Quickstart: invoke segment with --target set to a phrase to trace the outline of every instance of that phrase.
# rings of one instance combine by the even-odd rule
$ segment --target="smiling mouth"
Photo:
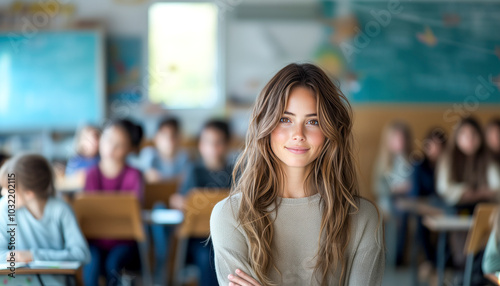
[[[291,148],[285,147],[287,150],[295,154],[302,154],[306,153],[309,149],[310,148]]]

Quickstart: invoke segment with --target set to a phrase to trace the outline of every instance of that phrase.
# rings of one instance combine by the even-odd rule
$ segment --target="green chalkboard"
[[[482,2],[478,3],[449,1],[443,2],[411,2],[381,1],[376,3],[370,2],[352,2],[350,8],[358,19],[359,33],[353,38],[343,44],[340,49],[346,60],[347,66],[359,83],[359,87],[350,92],[351,100],[355,103],[386,103],[390,102],[413,103],[446,103],[455,102],[500,103],[499,85],[493,82],[500,82],[500,4]]]

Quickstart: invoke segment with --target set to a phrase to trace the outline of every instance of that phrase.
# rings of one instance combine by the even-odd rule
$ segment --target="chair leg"
[[[143,278],[143,284],[146,285],[152,285],[152,281],[151,270],[148,254],[148,246],[147,241],[142,241],[144,242],[138,242],[139,253],[140,255],[141,263]]]
[[[188,238],[181,238],[180,240],[179,238],[175,259],[175,263],[174,267],[173,280],[174,286],[181,286],[182,284],[182,279],[181,272],[184,267],[186,259],[187,254]]]
[[[471,286],[472,270],[474,259],[474,254],[468,254],[467,256],[465,268],[463,285],[466,286]]]

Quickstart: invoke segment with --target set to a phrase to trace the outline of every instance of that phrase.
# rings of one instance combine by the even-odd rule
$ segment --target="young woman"
[[[383,232],[379,213],[373,204],[359,197],[357,177],[354,163],[352,129],[352,116],[349,103],[339,89],[320,68],[310,64],[290,64],[277,73],[260,93],[254,108],[247,134],[245,150],[237,162],[233,175],[234,182],[230,197],[216,204],[211,217],[211,236],[214,248],[217,277],[221,285],[380,285],[384,269]]]
[[[88,244],[83,236],[71,207],[62,200],[55,197],[52,169],[46,159],[40,155],[33,154],[17,155],[7,162],[0,172],[0,179],[5,195],[0,201],[0,256],[3,263],[11,259],[13,253],[16,263],[22,262],[45,261],[77,261],[83,264],[90,262],[90,254]],[[35,275],[13,277],[1,276],[2,285],[38,285],[37,281],[44,285],[68,285],[68,281],[60,275],[41,275],[39,281]],[[8,231],[12,223],[16,223],[15,250],[9,244],[11,236]],[[12,217],[8,211],[15,202],[15,222],[9,221]],[[14,188],[15,192],[8,192]]]

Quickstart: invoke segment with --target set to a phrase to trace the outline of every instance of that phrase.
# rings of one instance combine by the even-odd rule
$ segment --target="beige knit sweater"
[[[272,244],[273,261],[281,273],[273,271],[268,275],[276,285],[318,285],[317,279],[313,278],[314,266],[316,261],[315,256],[317,252],[322,212],[319,193],[309,197],[301,198],[280,198],[281,203],[274,223],[274,236]],[[381,285],[385,263],[383,235],[383,224],[375,206],[363,198],[358,200],[359,211],[351,215],[351,231],[350,242],[345,254],[347,259],[345,285]],[[218,203],[213,210],[211,217],[211,236],[215,253],[215,264],[219,285],[229,285],[228,274],[235,274],[235,269],[240,269],[256,279],[256,275],[249,265],[249,243],[248,238],[236,219],[241,195],[237,194]],[[328,285],[339,285],[339,277],[330,277]]]

